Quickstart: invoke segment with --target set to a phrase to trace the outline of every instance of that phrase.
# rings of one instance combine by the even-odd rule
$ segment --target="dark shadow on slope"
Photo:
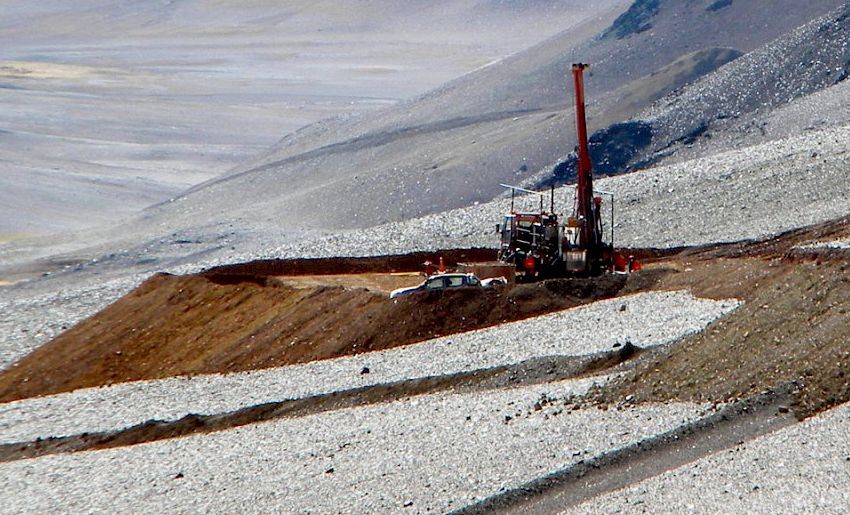
[[[628,172],[632,170],[629,163],[641,150],[649,146],[652,141],[653,132],[650,123],[638,120],[632,120],[626,122],[618,123],[596,132],[589,139],[589,147],[594,173],[602,175],[615,175]],[[539,183],[537,187],[542,188],[574,182],[577,174],[577,155],[574,151],[563,161],[559,163],[554,167],[552,176]]]
[[[602,34],[602,38],[613,37],[619,39],[623,39],[630,35],[644,32],[652,27],[651,20],[659,13],[661,0],[636,0],[627,11],[618,17],[611,26]]]
[[[706,11],[715,12],[731,6],[733,4],[733,0],[718,0],[706,7]]]

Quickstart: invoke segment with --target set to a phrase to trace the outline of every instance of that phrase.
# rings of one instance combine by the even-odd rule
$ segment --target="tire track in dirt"
[[[555,513],[578,505],[597,496],[625,487],[712,454],[797,423],[797,420],[788,408],[794,385],[786,385],[726,406],[717,412],[663,434],[636,443],[627,447],[597,456],[455,512],[456,514],[473,515],[495,512],[525,514],[542,514]]]

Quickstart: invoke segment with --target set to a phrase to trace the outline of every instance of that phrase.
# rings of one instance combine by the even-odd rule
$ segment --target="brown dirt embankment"
[[[417,272],[423,269],[422,264],[427,261],[437,264],[442,257],[447,267],[453,268],[460,262],[478,262],[496,260],[497,251],[493,249],[471,248],[473,249],[453,249],[436,252],[416,252],[407,254],[369,257],[323,258],[257,260],[252,262],[218,266],[210,269],[203,274],[207,276],[290,276],[380,273]]]
[[[646,274],[658,289],[689,287],[698,295],[717,298],[735,297],[745,301],[743,306],[730,315],[710,325],[706,331],[688,337],[676,345],[654,352],[643,354],[622,377],[592,394],[595,401],[608,404],[622,402],[625,397],[634,396],[636,402],[678,400],[704,402],[721,402],[746,398],[772,387],[792,382],[799,386],[793,408],[800,419],[850,400],[850,258],[847,252],[805,252],[781,249],[782,255],[769,250],[756,257],[717,257],[717,252],[680,258],[664,263],[664,273]]]
[[[334,286],[291,287],[273,277],[218,272],[189,276],[155,275],[123,298],[34,351],[0,374],[0,402],[121,382],[194,374],[244,371],[318,360],[405,345],[439,336],[489,326],[571,307],[591,300],[616,295],[626,279],[612,276],[604,280],[562,280],[485,290],[469,288],[442,292],[421,293],[391,300],[384,294],[363,289]],[[346,269],[344,264],[327,270]],[[304,267],[305,273],[317,271]]]

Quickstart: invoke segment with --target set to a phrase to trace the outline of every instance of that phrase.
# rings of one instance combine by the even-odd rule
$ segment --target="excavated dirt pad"
[[[470,288],[437,292],[424,292],[391,300],[385,295],[359,288],[350,290],[339,286],[291,287],[274,278],[237,274],[214,273],[188,276],[156,275],[117,302],[28,355],[0,375],[0,402],[121,382],[189,374],[244,371],[318,360],[404,345],[436,337],[572,307],[588,301],[616,295],[625,284],[624,276],[610,276],[603,279],[552,280],[542,283],[487,289]]]
[[[415,286],[421,283],[424,279],[424,274],[409,272],[407,273],[399,273],[383,274],[375,273],[319,275],[283,276],[276,277],[282,284],[297,288],[325,286],[338,286],[350,288],[362,288],[373,291],[387,294],[397,288]]]
[[[229,276],[292,276],[381,273],[415,272],[422,271],[424,261],[430,261],[436,265],[442,257],[447,268],[453,268],[460,262],[473,262],[492,261],[497,258],[497,250],[474,248],[443,250],[436,252],[417,252],[408,254],[372,257],[290,259],[259,260],[246,263],[219,266],[210,269],[203,275],[212,276],[222,275]]]

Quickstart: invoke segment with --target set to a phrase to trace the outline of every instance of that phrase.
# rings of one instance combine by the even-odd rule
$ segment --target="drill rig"
[[[576,123],[578,143],[577,178],[573,212],[562,225],[554,211],[554,185],[550,193],[550,210],[546,212],[542,206],[546,193],[527,190],[516,186],[501,185],[511,190],[511,210],[497,229],[502,234],[498,260],[515,265],[517,272],[527,279],[539,277],[594,276],[612,269],[614,259],[613,244],[613,194],[593,190],[592,165],[589,153],[585,107],[583,74],[588,65],[579,63],[572,66],[576,108]],[[517,212],[514,208],[514,198],[517,192],[540,195],[540,208],[538,212]],[[602,199],[601,195],[609,195],[611,199],[611,241],[606,243],[603,239]]]

